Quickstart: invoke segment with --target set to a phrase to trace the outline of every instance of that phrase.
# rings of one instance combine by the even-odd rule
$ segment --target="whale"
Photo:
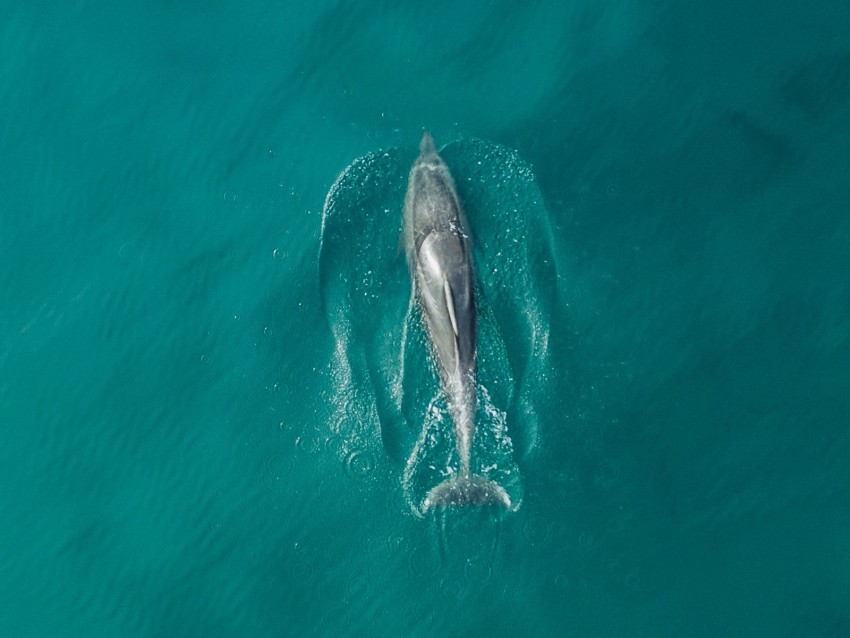
[[[453,425],[459,468],[449,468],[450,478],[428,490],[421,507],[423,513],[438,507],[494,504],[511,508],[511,499],[501,485],[471,471],[471,456],[476,427],[476,307],[469,227],[449,168],[440,155],[429,132],[425,132],[419,145],[419,154],[410,170],[404,204],[403,238],[411,280],[411,293],[420,314],[430,343],[431,359],[436,367]]]

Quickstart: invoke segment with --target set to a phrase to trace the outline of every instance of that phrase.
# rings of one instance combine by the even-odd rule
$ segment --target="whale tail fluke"
[[[437,507],[487,505],[500,505],[511,508],[511,499],[505,490],[498,484],[482,476],[474,475],[468,475],[452,478],[439,484],[428,492],[422,506],[423,513]]]

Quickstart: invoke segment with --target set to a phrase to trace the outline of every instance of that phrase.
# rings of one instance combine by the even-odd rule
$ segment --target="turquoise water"
[[[570,3],[330,3],[4,3],[0,20],[0,636],[455,636],[850,636],[850,179],[850,13],[845,2],[618,2]],[[480,303],[478,468],[504,484],[516,506],[510,511],[470,509],[420,516],[421,495],[457,461],[423,331],[409,305],[410,281],[398,241],[406,175],[425,127],[431,129],[458,183],[474,237]]]

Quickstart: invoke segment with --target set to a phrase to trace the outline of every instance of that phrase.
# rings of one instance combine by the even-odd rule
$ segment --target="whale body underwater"
[[[404,206],[404,240],[411,279],[411,291],[423,320],[431,347],[432,359],[438,370],[442,388],[447,397],[449,415],[453,422],[460,467],[450,478],[429,490],[421,506],[422,513],[437,507],[493,504],[511,507],[510,497],[502,486],[484,477],[471,472],[471,453],[475,430],[476,396],[476,309],[469,229],[450,171],[438,152],[430,134],[426,131],[420,143],[420,153],[410,171]]]

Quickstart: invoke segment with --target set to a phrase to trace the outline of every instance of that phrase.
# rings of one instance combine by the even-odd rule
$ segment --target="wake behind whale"
[[[473,138],[452,142],[437,153],[427,136],[418,157],[405,149],[387,149],[357,159],[341,173],[328,193],[323,213],[319,261],[321,293],[326,318],[334,339],[329,385],[325,392],[332,404],[331,435],[340,454],[365,453],[372,457],[385,456],[403,465],[401,485],[408,504],[417,515],[441,506],[490,503],[516,510],[522,502],[522,481],[517,460],[530,457],[538,444],[540,423],[534,406],[550,394],[553,371],[548,348],[551,309],[557,296],[550,222],[531,170],[512,150]],[[403,200],[408,213],[404,236],[410,269],[400,268],[397,251]],[[412,304],[411,283],[429,296]],[[463,202],[473,224],[470,229],[459,202]],[[423,208],[418,215],[411,197]]]

